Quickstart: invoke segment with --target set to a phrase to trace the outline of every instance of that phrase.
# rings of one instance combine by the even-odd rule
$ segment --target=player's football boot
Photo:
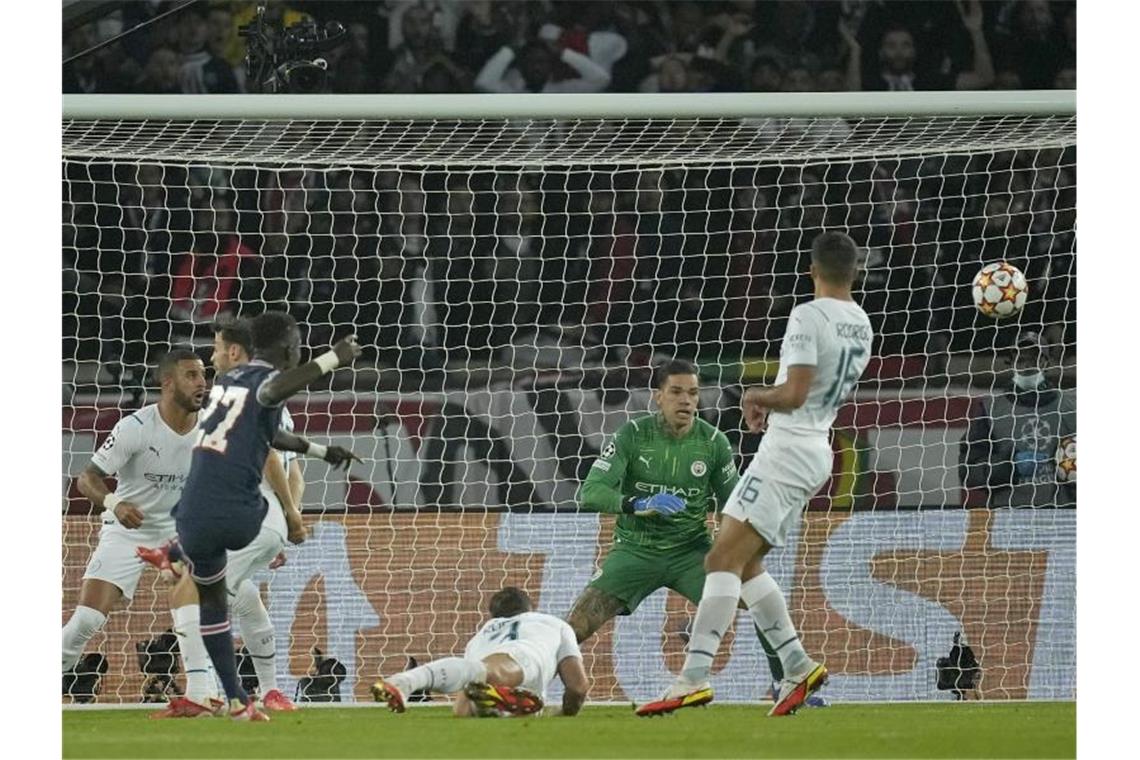
[[[390,710],[396,713],[402,713],[406,710],[404,694],[400,689],[391,683],[381,679],[372,685],[371,690],[372,695],[375,701],[386,704]]]
[[[537,694],[524,688],[490,684],[485,682],[472,682],[465,687],[464,694],[471,700],[479,717],[499,716],[506,715],[518,717],[540,712],[544,705],[542,698]]]
[[[780,683],[779,692],[768,715],[772,717],[792,714],[807,701],[810,696],[827,682],[828,672],[822,664],[815,663],[805,676],[794,680],[785,678]]]
[[[252,700],[247,703],[242,704],[235,699],[231,703],[229,714],[231,719],[235,721],[246,722],[269,722],[270,718],[264,713],[257,709]]]
[[[812,693],[804,702],[802,706],[812,708],[821,708],[830,706],[830,703],[820,693]],[[769,698],[773,703],[778,699],[780,687],[780,682],[773,682],[769,691]]]
[[[282,712],[295,711],[299,708],[283,693],[279,689],[274,689],[267,692],[262,698],[262,707],[268,710]]]
[[[156,568],[164,578],[171,580],[180,578],[183,571],[183,563],[176,561],[172,562],[169,556],[171,543],[167,542],[159,547],[153,548],[138,547],[135,552],[140,559]]]
[[[713,700],[713,692],[710,683],[707,681],[694,685],[686,683],[674,683],[661,699],[641,705],[636,710],[636,714],[640,717],[649,717],[668,714],[685,707],[695,707],[705,705]]]
[[[210,700],[210,704],[201,704],[185,697],[180,696],[172,698],[164,710],[151,713],[150,719],[189,718],[214,717],[217,713],[221,703],[217,700]]]

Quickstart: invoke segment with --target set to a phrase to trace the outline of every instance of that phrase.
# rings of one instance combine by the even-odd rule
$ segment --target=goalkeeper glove
[[[687,506],[684,500],[675,495],[667,493],[660,493],[645,497],[632,497],[627,500],[624,506],[626,512],[638,516],[660,515],[665,517],[669,517],[684,510]]]

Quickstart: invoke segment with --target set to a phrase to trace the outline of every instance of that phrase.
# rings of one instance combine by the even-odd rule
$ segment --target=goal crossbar
[[[1019,115],[1076,114],[1076,93],[1072,90],[1030,91],[795,93],[611,94],[357,95],[112,95],[64,95],[63,112],[64,120],[121,119],[126,120],[151,119],[342,119],[605,118],[609,119],[676,118],[899,116],[944,115],[970,116],[1004,114]]]

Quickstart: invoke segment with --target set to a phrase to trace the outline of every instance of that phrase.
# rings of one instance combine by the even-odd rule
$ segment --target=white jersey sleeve
[[[120,419],[91,459],[91,463],[107,475],[116,475],[141,448],[144,424],[137,414],[131,414]]]
[[[786,382],[789,368],[793,366],[813,366],[815,371],[806,401],[800,408],[787,412],[772,412],[769,418],[769,429],[802,435],[827,436],[839,410],[853,390],[870,360],[873,335],[869,319],[858,303],[828,298],[821,298],[796,306],[790,314],[788,329],[781,347],[780,369],[776,379],[776,385]]]
[[[573,657],[581,658],[582,657],[579,645],[577,641],[576,635],[570,625],[564,621],[560,620],[561,626],[561,640],[556,655],[556,664],[560,664],[563,660]]]

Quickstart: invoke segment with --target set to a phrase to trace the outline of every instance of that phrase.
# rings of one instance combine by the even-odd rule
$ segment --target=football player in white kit
[[[832,470],[830,431],[838,410],[860,379],[871,354],[872,330],[867,315],[850,295],[857,271],[857,249],[850,237],[840,232],[824,232],[812,241],[811,272],[816,298],[793,309],[781,348],[780,366],[775,386],[748,388],[741,401],[748,427],[755,432],[767,429],[758,451],[724,507],[721,526],[705,561],[707,575],[681,674],[661,699],[641,706],[636,713],[646,717],[711,702],[713,695],[708,676],[723,635],[733,622],[738,602],[743,601],[781,659],[785,673],[769,716],[791,715],[827,679],[827,668],[808,657],[792,624],[783,595],[761,562],[771,548],[781,546],[810,498],[827,482]]]
[[[189,350],[172,350],[161,359],[157,368],[161,389],[160,400],[121,418],[78,478],[78,490],[103,512],[98,544],[84,573],[77,606],[62,631],[62,666],[65,673],[74,667],[88,641],[102,628],[110,611],[122,597],[132,598],[145,565],[136,555],[136,549],[167,541],[175,537],[175,521],[170,512],[179,498],[190,468],[191,450],[197,438],[197,416],[207,393],[203,362]],[[117,478],[116,490],[110,493],[103,479],[113,476]]]
[[[307,535],[299,510],[305,481],[295,452],[270,450],[260,491],[269,504],[259,535],[247,547],[227,553],[226,582],[231,607],[256,673],[263,707],[270,710],[289,711],[297,709],[290,699],[277,688],[275,631],[256,585],[250,579],[255,573],[273,565],[287,542],[301,544]],[[196,717],[215,713],[222,701],[218,699],[216,679],[201,636],[197,588],[188,574],[183,572],[171,597],[175,627],[187,674],[186,696],[172,699],[165,709],[152,716],[160,718]],[[215,339],[211,363],[218,376],[250,361],[252,338],[245,322],[215,324]],[[321,458],[336,467],[358,458],[344,448],[335,446],[326,447],[310,442],[307,455]],[[281,429],[291,434],[295,425],[287,409],[282,409]]]
[[[492,597],[489,606],[490,618],[468,642],[463,657],[442,658],[376,682],[371,689],[374,698],[399,714],[406,710],[406,694],[426,689],[438,693],[457,693],[453,714],[461,717],[511,715],[529,715],[542,710],[546,686],[558,674],[565,688],[560,715],[575,716],[584,703],[590,686],[574,631],[566,622],[555,616],[531,611],[532,603],[525,591],[516,587],[505,587]]]

